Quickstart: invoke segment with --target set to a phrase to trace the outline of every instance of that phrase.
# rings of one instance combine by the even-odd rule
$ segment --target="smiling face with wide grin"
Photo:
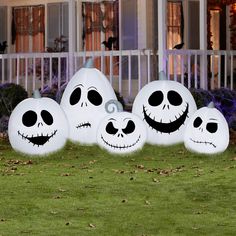
[[[156,130],[157,132],[166,133],[170,134],[170,133],[174,132],[180,128],[185,122],[186,118],[188,118],[189,106],[187,102],[186,108],[179,117],[175,116],[176,119],[167,123],[162,122],[162,120],[159,122],[154,119],[153,119],[147,114],[147,110],[145,110],[145,106],[143,106],[143,109],[144,119],[150,127]]]
[[[37,134],[38,135],[26,135],[23,133],[21,133],[18,129],[18,135],[20,135],[24,140],[28,140],[28,142],[34,144],[32,145],[42,146],[46,143],[49,142],[50,138],[51,139],[55,134],[56,136],[57,130],[55,130],[49,135],[50,134],[44,135],[41,133],[41,135]]]
[[[68,137],[68,125],[66,117],[64,113],[57,102],[49,98],[43,98],[29,98],[24,100],[16,106],[11,115],[9,121],[8,130],[9,136],[9,140],[13,149],[22,153],[30,155],[46,155],[50,153],[54,152],[62,148],[65,144]]]
[[[151,82],[142,88],[136,97],[133,106],[132,112],[142,118],[145,123],[147,127],[148,133],[148,142],[152,144],[167,145],[183,142],[183,135],[184,129],[190,116],[193,114],[196,109],[196,105],[194,100],[189,90],[179,83],[174,81],[159,80]]]

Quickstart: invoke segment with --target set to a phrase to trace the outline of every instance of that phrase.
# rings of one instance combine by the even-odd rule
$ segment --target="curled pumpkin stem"
[[[123,107],[121,103],[117,100],[113,99],[109,100],[107,103],[106,101],[105,108],[106,112],[108,113],[121,112],[123,111]]]

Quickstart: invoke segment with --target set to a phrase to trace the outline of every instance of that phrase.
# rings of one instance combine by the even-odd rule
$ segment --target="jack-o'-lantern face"
[[[71,141],[78,142],[85,144],[92,144],[96,143],[96,133],[98,125],[103,117],[107,115],[105,111],[105,104],[108,100],[112,99],[116,99],[115,93],[107,79],[100,71],[94,68],[82,68],[74,75],[68,84],[66,88],[62,97],[61,104],[62,109],[65,111],[69,124],[69,138]]]
[[[13,111],[10,117],[9,122],[8,130],[10,143],[15,150],[26,154],[35,155],[42,155],[57,151],[63,147],[68,137],[68,124],[64,113],[60,107],[56,102],[51,99],[47,98],[28,98],[21,102],[17,106]]]
[[[216,108],[210,107],[203,107],[195,112],[195,113],[191,118],[186,128],[184,137],[184,141],[185,147],[189,150],[200,153],[211,154],[219,153],[224,151],[227,147],[229,143],[229,132],[228,125],[224,117]]]
[[[104,118],[104,119],[99,126],[97,134],[97,141],[100,147],[101,147],[112,153],[120,154],[129,153],[136,151],[142,148],[146,140],[146,128],[144,124],[140,118],[135,115],[131,113],[125,112],[118,112]]]
[[[148,133],[148,142],[152,144],[156,144],[167,145],[178,143],[183,141],[183,133],[189,118],[194,112],[196,109],[196,105],[194,100],[190,92],[181,84],[174,81],[160,80],[158,81],[154,81],[148,84],[140,91],[135,99],[132,112],[137,115],[143,119],[147,127]]]

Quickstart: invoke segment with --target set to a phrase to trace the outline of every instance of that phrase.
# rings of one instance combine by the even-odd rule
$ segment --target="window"
[[[119,50],[119,16],[118,11],[119,7],[118,0],[113,1],[91,2],[83,2],[82,5],[83,29],[83,49],[86,51],[92,51],[109,50],[113,49],[115,50]],[[105,60],[105,66],[104,70],[105,74],[110,74],[110,62],[108,56]],[[106,41],[106,43],[111,36],[114,40],[110,49],[107,47],[103,48],[103,42]],[[113,67],[114,65],[113,73],[116,74],[118,73],[118,58],[113,58]],[[101,62],[100,58],[96,58],[94,63],[97,68],[101,68]]]
[[[184,20],[182,1],[178,1],[174,2],[170,1],[172,2],[168,2],[167,7],[167,47],[168,49],[172,49],[176,46],[175,45],[183,43],[184,33]],[[169,64],[168,62],[169,70],[170,74],[173,74],[175,70],[179,75],[181,72],[181,65],[173,63],[176,62],[180,62],[180,56],[176,56],[179,57],[175,62],[173,57],[169,57]]]
[[[68,39],[69,34],[68,30],[69,26],[68,19],[68,2],[65,2],[61,3],[51,3],[47,4],[47,47],[54,47],[54,40],[63,36],[67,39]],[[66,45],[66,47],[64,51],[68,51],[68,45]]]
[[[0,42],[6,41],[7,39],[7,7],[3,6],[4,7],[0,7],[0,17],[1,21],[0,34]]]

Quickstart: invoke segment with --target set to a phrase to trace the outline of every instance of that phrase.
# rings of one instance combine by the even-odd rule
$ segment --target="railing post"
[[[69,12],[69,64],[69,78],[70,80],[74,73],[74,61],[75,43],[76,32],[75,25],[75,0],[68,0],[69,4],[68,10]]]
[[[162,71],[166,72],[166,11],[167,7],[166,4],[167,0],[158,0],[158,46],[159,56],[158,60],[159,72]]]
[[[200,36],[200,50],[202,50],[202,52],[200,58],[200,87],[207,90],[208,75],[207,70],[208,65],[207,58],[207,52],[206,54],[207,46],[207,1],[205,0],[200,0],[199,15],[200,15],[199,20],[200,20],[199,24]]]

